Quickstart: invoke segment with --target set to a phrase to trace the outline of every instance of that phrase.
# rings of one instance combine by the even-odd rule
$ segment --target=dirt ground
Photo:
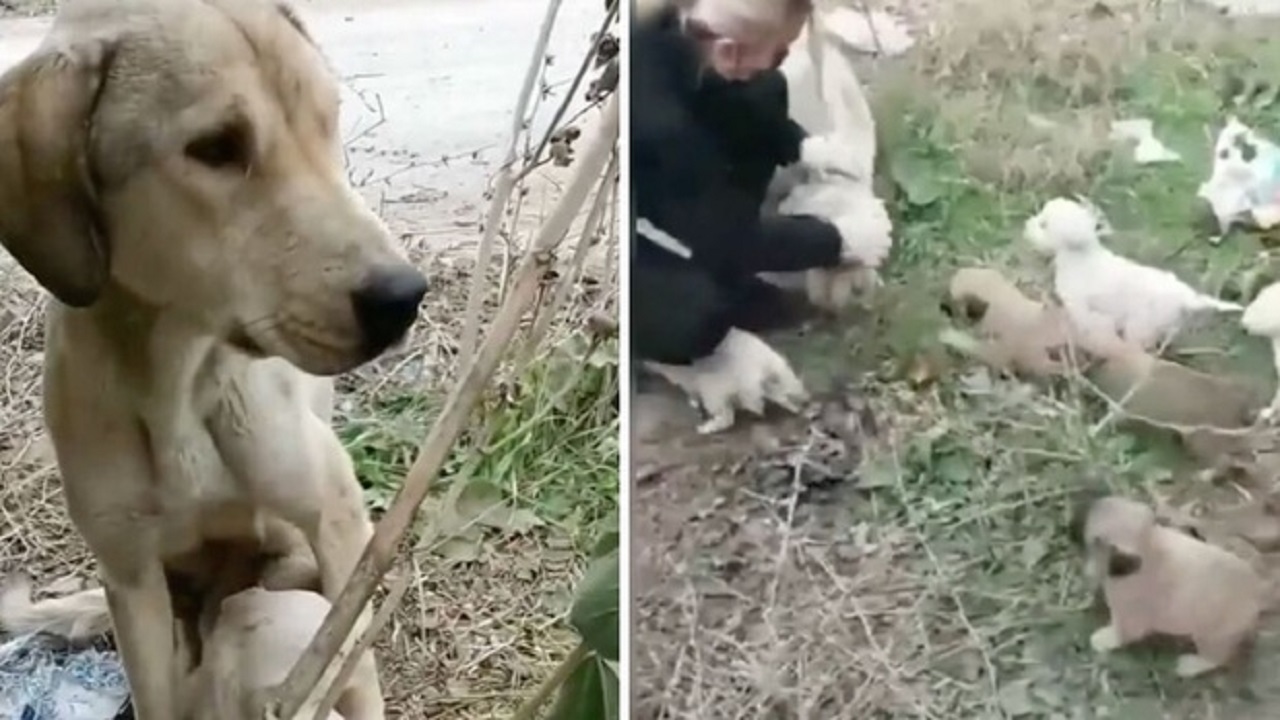
[[[1046,262],[1021,244],[1021,226],[1049,197],[1081,193],[1099,205],[1116,228],[1115,248],[1145,262],[1169,267],[1208,292],[1246,301],[1275,275],[1269,238],[1234,233],[1218,246],[1208,242],[1193,195],[1209,171],[1213,135],[1233,113],[1271,137],[1280,137],[1280,109],[1267,90],[1280,67],[1273,45],[1274,20],[1233,20],[1185,3],[960,0],[953,3],[900,3],[919,39],[906,58],[866,62],[863,76],[873,93],[898,240],[882,293],[869,305],[771,338],[793,361],[816,398],[804,416],[749,421],[713,440],[690,435],[696,418],[682,400],[663,388],[636,398],[633,445],[633,716],[641,718],[1273,718],[1280,708],[1280,686],[1271,670],[1280,647],[1275,617],[1268,616],[1251,657],[1226,672],[1190,682],[1173,677],[1173,648],[1157,643],[1096,658],[1088,637],[1106,619],[1083,575],[1083,557],[1066,530],[1080,490],[1098,486],[1156,504],[1165,518],[1195,525],[1210,540],[1242,555],[1275,580],[1275,474],[1251,457],[1247,476],[1210,475],[1188,447],[1165,432],[1137,428],[1091,394],[1083,378],[1048,384],[1001,377],[947,350],[938,335],[951,321],[939,308],[949,274],[965,265],[994,265],[1042,298],[1049,289]],[[1181,362],[1243,380],[1265,403],[1276,383],[1267,347],[1224,318],[1185,334],[1174,349]],[[1158,137],[1183,155],[1180,164],[1137,166],[1129,149],[1107,137],[1110,120],[1152,118]],[[1253,439],[1265,448],[1275,442],[1274,431],[1259,429]]]

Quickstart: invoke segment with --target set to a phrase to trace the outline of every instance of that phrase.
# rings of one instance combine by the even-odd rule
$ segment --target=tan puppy
[[[1083,528],[1090,575],[1100,581],[1111,616],[1109,623],[1092,634],[1090,641],[1096,651],[1103,654],[1158,633],[1187,638],[1195,643],[1196,653],[1179,656],[1176,673],[1185,678],[1199,675],[1220,667],[1235,657],[1243,644],[1253,638],[1266,600],[1265,583],[1246,561],[1217,547],[1157,523],[1154,512],[1144,504],[1111,495],[1091,504]]]
[[[193,720],[258,720],[263,694],[282,682],[322,623],[332,604],[318,593],[302,590],[273,591],[260,588],[248,588],[223,600],[215,622],[207,632],[202,633],[203,653],[201,665],[188,679],[187,691]],[[331,720],[347,720],[358,715],[343,713],[350,701],[352,690],[367,682],[376,682],[376,670],[370,657],[361,662],[334,710],[326,716]],[[320,694],[328,687],[350,649],[350,641],[317,686],[317,691],[302,707],[297,717],[309,719],[315,716]]]
[[[330,426],[332,375],[353,369],[400,339],[412,322],[426,286],[382,224],[348,184],[338,129],[339,86],[295,15],[272,0],[68,0],[43,45],[0,80],[0,241],[57,298],[48,315],[44,406],[71,517],[98,562],[138,720],[178,718],[173,608],[165,573],[181,572],[183,559],[211,540],[256,541],[262,516],[277,516],[302,531],[318,562],[323,593],[332,599],[345,583],[372,532],[351,463]],[[377,686],[365,689],[356,718],[384,716]]]
[[[1042,377],[1064,373],[1073,333],[1066,315],[1060,308],[1032,300],[1021,292],[1016,285],[993,268],[963,268],[954,274],[950,283],[948,312],[976,320],[976,327],[982,341],[976,350],[979,360],[996,369]]]

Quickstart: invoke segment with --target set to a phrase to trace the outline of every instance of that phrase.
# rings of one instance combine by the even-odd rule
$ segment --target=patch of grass
[[[593,342],[584,335],[575,335],[526,363],[521,375],[500,383],[486,398],[472,431],[455,449],[435,490],[439,495],[454,482],[476,478],[499,486],[513,505],[533,511],[542,521],[556,525],[573,537],[576,547],[587,548],[603,530],[599,523],[616,514],[618,491],[617,469],[619,424],[617,410],[618,385],[616,341]],[[371,509],[384,510],[391,501],[443,399],[401,389],[374,398],[365,409],[339,426],[339,435],[353,457]]]

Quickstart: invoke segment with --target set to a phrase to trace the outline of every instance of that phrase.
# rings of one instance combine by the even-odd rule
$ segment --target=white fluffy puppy
[[[851,146],[848,140],[834,134],[808,137],[802,146],[801,161],[795,175],[796,183],[779,203],[778,212],[784,215],[808,215],[826,219],[836,227],[843,239],[842,261],[847,267],[834,270],[817,270],[806,273],[806,284],[810,299],[819,306],[835,310],[845,305],[855,289],[870,290],[879,285],[878,271],[893,247],[892,222],[883,202],[872,192],[872,168],[863,166],[859,149]]]
[[[1274,283],[1264,288],[1245,309],[1241,318],[1241,324],[1246,331],[1252,335],[1268,338],[1272,344],[1273,358],[1279,380],[1280,378],[1280,283]],[[1280,415],[1280,384],[1269,406],[1263,410],[1259,417],[1265,421],[1270,421]]]
[[[828,27],[815,17],[781,68],[788,81],[790,114],[811,134],[802,144],[800,162],[779,172],[780,201],[776,210],[783,215],[809,215],[826,219],[837,227],[843,239],[842,268],[810,270],[803,275],[810,300],[819,306],[836,311],[847,303],[855,288],[870,290],[879,285],[878,270],[892,249],[892,224],[883,203],[874,195],[872,184],[876,153],[875,119],[848,52],[852,50],[840,27]],[[824,12],[823,18],[837,18]]]
[[[733,328],[713,353],[686,366],[670,365],[646,362],[646,366],[686,392],[693,403],[705,413],[708,418],[696,428],[700,434],[710,434],[725,430],[734,425],[736,408],[742,408],[761,416],[768,401],[796,412],[808,396],[805,388],[786,360],[760,338],[748,332]]]
[[[1072,320],[1082,331],[1100,336],[1118,333],[1122,339],[1149,349],[1167,340],[1179,329],[1189,314],[1202,311],[1239,312],[1243,307],[1199,292],[1168,271],[1143,265],[1115,253],[1101,244],[1107,223],[1097,210],[1083,203],[1059,197],[1048,201],[1040,211],[1026,222],[1023,235],[1034,248],[1053,256],[1056,293]]]

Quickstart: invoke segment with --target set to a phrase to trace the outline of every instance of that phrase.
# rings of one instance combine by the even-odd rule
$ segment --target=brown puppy
[[[1221,667],[1236,656],[1242,645],[1253,638],[1267,597],[1265,582],[1246,561],[1220,548],[1157,523],[1154,512],[1147,505],[1111,495],[1094,502],[1088,510],[1083,529],[1089,575],[1100,581],[1111,616],[1108,624],[1094,632],[1089,641],[1096,652],[1106,653],[1158,633],[1192,639],[1197,652],[1178,657],[1177,674],[1185,678],[1199,675]]]
[[[949,288],[949,303],[943,307],[953,316],[959,315],[974,321],[982,342],[974,350],[980,361],[998,370],[1043,377],[1064,374],[1073,333],[1065,312],[1059,307],[1035,301],[1023,294],[1014,283],[995,270],[988,268],[963,268],[953,275]]]
[[[1256,392],[1245,384],[1234,379],[1206,373],[1155,356],[1134,345],[1117,344],[1115,351],[1091,368],[1087,376],[1105,396],[1121,406],[1128,416],[1153,423],[1190,428],[1238,429],[1251,425],[1262,403],[1258,401]]]

